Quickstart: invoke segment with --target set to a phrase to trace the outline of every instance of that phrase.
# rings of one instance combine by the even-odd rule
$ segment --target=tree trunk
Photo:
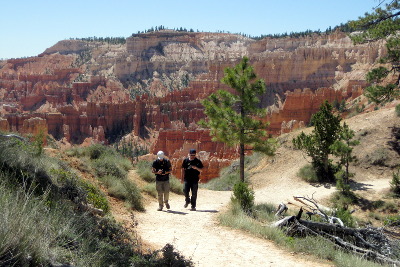
[[[323,163],[323,164],[325,175],[327,175],[329,171],[329,161],[328,156],[327,154],[325,158],[324,156]]]
[[[245,147],[243,143],[241,143],[240,146],[240,178],[241,182],[242,182],[246,181],[244,179],[244,168],[245,152]]]

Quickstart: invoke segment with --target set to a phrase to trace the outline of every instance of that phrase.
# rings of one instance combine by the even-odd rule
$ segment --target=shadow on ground
[[[216,210],[195,210],[198,212],[203,212],[216,213],[220,211]]]
[[[372,184],[368,184],[360,182],[351,181],[350,184],[351,188],[354,190],[366,191],[367,190],[372,188],[373,186]]]
[[[168,210],[164,212],[175,214],[181,215],[185,215],[189,213],[184,212],[169,210]]]

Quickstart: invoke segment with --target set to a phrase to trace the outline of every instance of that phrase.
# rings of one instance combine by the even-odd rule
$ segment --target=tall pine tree
[[[220,141],[230,146],[234,146],[239,145],[240,163],[240,179],[244,183],[244,170],[245,148],[250,146],[254,151],[259,151],[268,155],[273,155],[275,148],[275,141],[271,138],[267,138],[267,134],[266,130],[269,124],[262,122],[259,118],[265,114],[265,110],[259,107],[259,96],[266,91],[265,82],[261,79],[258,80],[253,68],[249,63],[249,59],[245,56],[240,63],[232,68],[227,67],[224,71],[225,75],[221,81],[236,91],[232,93],[225,90],[219,90],[215,93],[211,94],[208,98],[202,101],[207,118],[202,124],[210,129],[214,141]]]

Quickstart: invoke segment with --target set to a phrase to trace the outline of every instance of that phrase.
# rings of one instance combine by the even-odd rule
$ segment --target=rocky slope
[[[361,95],[366,84],[364,76],[379,56],[385,53],[383,42],[354,46],[346,35],[338,32],[330,35],[309,36],[301,38],[263,39],[258,41],[238,35],[222,33],[194,33],[163,31],[132,35],[125,43],[115,44],[90,40],[63,40],[48,49],[38,56],[4,61],[0,62],[0,130],[36,134],[40,132],[48,133],[64,144],[88,144],[92,142],[112,143],[127,134],[152,152],[163,149],[175,165],[187,152],[188,148],[197,148],[207,167],[205,176],[211,178],[216,176],[220,168],[236,157],[236,150],[211,141],[207,130],[200,128],[196,123],[205,116],[200,101],[216,90],[227,88],[220,83],[225,67],[234,66],[244,56],[248,56],[258,76],[266,81],[267,91],[262,97],[261,105],[270,111],[265,119],[271,122],[269,130],[272,134],[291,131],[308,123],[311,115],[318,109],[323,100],[351,100]]]

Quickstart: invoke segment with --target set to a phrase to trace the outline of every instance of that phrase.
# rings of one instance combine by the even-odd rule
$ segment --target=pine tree
[[[314,129],[310,135],[307,135],[303,132],[298,136],[292,140],[294,145],[298,149],[303,150],[312,160],[312,165],[317,175],[320,180],[333,180],[334,176],[334,172],[333,167],[329,159],[329,155],[333,154],[332,147],[331,147],[335,141],[339,139],[339,134],[341,129],[340,122],[341,121],[340,117],[333,114],[331,105],[326,100],[321,106],[319,111],[312,116],[311,121],[314,126]]]
[[[214,141],[220,141],[225,143],[230,146],[234,146],[239,145],[240,161],[240,179],[244,183],[244,168],[245,146],[251,147],[253,150],[262,152],[268,155],[273,155],[275,147],[275,140],[266,136],[266,129],[270,123],[265,123],[256,118],[265,114],[265,110],[258,107],[260,101],[258,97],[265,92],[265,82],[261,79],[258,80],[253,68],[249,63],[249,59],[245,56],[240,63],[233,68],[227,68],[224,70],[225,74],[221,82],[229,86],[236,91],[232,93],[225,90],[219,90],[215,93],[211,94],[208,98],[202,101],[205,108],[205,113],[208,119],[201,123],[210,129]]]
[[[339,178],[337,175],[337,179],[341,180],[342,184],[341,186],[342,191],[346,191],[350,189],[349,186],[349,178],[354,175],[349,172],[349,167],[350,163],[354,161],[356,157],[352,155],[353,147],[359,144],[359,140],[353,140],[355,135],[354,131],[350,129],[348,125],[345,122],[340,131],[339,135],[339,139],[334,142],[331,147],[333,154],[339,158],[338,166],[341,168],[342,166],[345,168],[344,172],[339,172]]]
[[[358,20],[349,22],[350,27],[357,30],[357,33],[353,33],[350,37],[356,45],[357,44],[366,43],[382,39],[386,39],[387,54],[379,60],[382,66],[379,66],[368,73],[366,78],[369,83],[373,84],[366,88],[364,94],[372,101],[379,104],[387,102],[399,97],[400,93],[399,89],[400,75],[400,38],[398,34],[400,27],[400,22],[399,18],[400,14],[400,4],[398,0],[392,0],[382,8],[378,7],[371,13],[366,13],[365,16],[361,17]],[[390,83],[383,83],[383,80],[391,74],[395,75],[397,81]],[[389,69],[387,66],[389,64]]]

